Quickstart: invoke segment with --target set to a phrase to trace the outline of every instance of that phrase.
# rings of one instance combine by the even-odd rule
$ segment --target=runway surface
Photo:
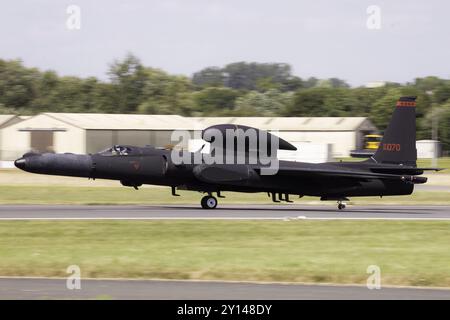
[[[258,299],[264,300],[275,299],[297,300],[308,299],[362,299],[366,300],[389,299],[450,299],[450,290],[438,289],[394,288],[369,289],[364,286],[299,285],[295,284],[265,284],[200,281],[171,281],[149,280],[81,280],[81,290],[67,290],[65,279],[5,278],[0,278],[0,299],[148,299],[155,300],[162,299],[168,300],[175,299],[203,299],[216,300],[220,299],[229,300]]]
[[[292,219],[351,219],[432,220],[450,220],[450,206],[349,206],[344,210],[340,211],[333,206],[316,205],[239,205],[223,205],[213,210],[205,210],[196,205],[167,205],[163,206],[151,205],[106,206],[70,205],[0,205],[0,220],[26,220],[41,219],[48,220],[53,219],[67,220],[114,219],[120,220],[147,219],[234,219],[238,220],[257,219],[279,220]]]
[[[103,298],[120,299],[293,299],[450,299],[450,290],[401,288],[383,288],[379,290],[370,290],[363,286],[302,285],[241,283],[197,281],[103,280],[82,280],[82,290],[67,290],[65,279],[0,278],[0,299],[99,299]],[[195,205],[155,206],[97,206],[61,205],[56,206],[40,205],[2,205],[0,209],[0,220],[60,219],[65,220],[112,219],[122,220],[143,219],[265,219],[377,219],[450,220],[450,206],[353,206],[339,212],[334,206],[292,205],[224,205],[214,210],[204,210]]]

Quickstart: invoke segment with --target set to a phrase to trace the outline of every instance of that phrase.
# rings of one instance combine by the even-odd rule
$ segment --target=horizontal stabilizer
[[[442,168],[420,168],[416,167],[398,166],[387,167],[385,166],[375,166],[370,168],[371,171],[377,173],[381,173],[398,174],[419,175],[423,174],[424,171],[438,171],[445,170]]]

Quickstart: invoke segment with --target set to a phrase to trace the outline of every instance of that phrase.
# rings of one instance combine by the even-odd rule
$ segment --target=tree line
[[[20,60],[0,60],[0,113],[29,115],[44,112],[87,112],[110,113],[177,114],[188,116],[362,116],[369,117],[381,131],[385,128],[398,98],[403,95],[417,95],[417,139],[431,139],[431,118],[436,117],[439,129],[438,135],[447,150],[450,150],[450,80],[431,76],[417,79],[405,84],[389,83],[377,88],[358,87],[352,88],[343,80],[337,78],[319,79],[312,77],[305,79],[293,75],[291,66],[284,63],[258,63],[238,62],[229,64],[223,67],[208,67],[195,73],[190,77],[169,74],[162,70],[145,66],[136,56],[129,54],[124,58],[110,63],[108,71],[109,81],[101,81],[94,77],[83,78],[68,76],[60,76],[53,71],[42,71],[38,69],[24,67]]]

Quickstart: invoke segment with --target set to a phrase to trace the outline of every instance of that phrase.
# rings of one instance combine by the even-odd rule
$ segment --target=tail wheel
[[[209,196],[204,196],[201,200],[201,205],[203,209],[213,209],[217,207],[218,202],[216,198],[208,195]]]

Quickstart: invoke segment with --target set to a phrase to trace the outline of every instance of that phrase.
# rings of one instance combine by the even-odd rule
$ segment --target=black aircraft
[[[144,184],[171,186],[173,196],[177,196],[176,189],[200,191],[206,194],[200,201],[203,209],[214,209],[217,205],[217,199],[213,194],[220,198],[223,191],[247,192],[248,193],[267,192],[274,202],[290,202],[289,195],[308,196],[316,196],[323,200],[337,200],[339,209],[344,209],[348,197],[369,196],[410,195],[413,191],[415,184],[426,183],[427,178],[419,176],[426,170],[440,170],[436,168],[418,168],[416,164],[417,154],[416,150],[415,97],[401,97],[397,103],[395,110],[378,149],[371,158],[361,162],[334,162],[317,164],[288,161],[278,161],[276,174],[263,174],[263,170],[267,167],[256,154],[257,161],[252,161],[252,147],[247,143],[240,152],[244,155],[245,163],[210,163],[201,158],[200,162],[184,163],[177,163],[172,159],[174,150],[149,146],[142,147],[117,145],[100,153],[86,155],[46,153],[42,154],[30,152],[15,161],[16,167],[29,172],[44,174],[118,180],[125,186],[137,188]],[[226,129],[255,130],[259,133],[265,132],[267,139],[263,141],[259,138],[255,149],[261,149],[265,142],[278,138],[277,149],[295,150],[296,148],[286,141],[264,131],[244,126],[216,125],[202,131],[204,140],[214,143],[214,139],[208,138],[206,133],[212,129],[224,133]],[[200,154],[180,151],[180,155],[192,159]],[[228,145],[225,138],[217,148],[227,150]],[[234,146],[235,160],[239,152]],[[276,149],[269,157],[276,157]]]

